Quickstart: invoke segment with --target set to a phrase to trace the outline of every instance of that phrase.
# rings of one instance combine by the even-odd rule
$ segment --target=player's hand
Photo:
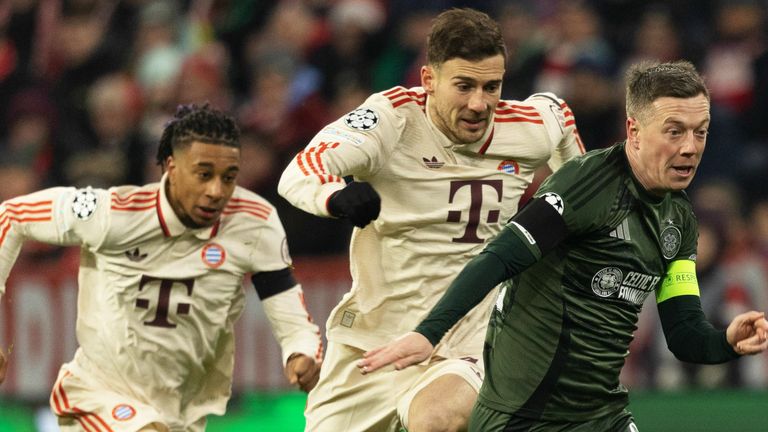
[[[4,380],[6,375],[7,367],[7,362],[5,354],[1,348],[0,349],[0,385]]]
[[[315,386],[319,378],[319,374],[321,366],[321,362],[314,361],[315,359],[303,354],[295,353],[288,358],[284,371],[286,377],[292,385],[297,385],[302,391],[309,392]]]
[[[360,370],[362,374],[370,373],[393,363],[396,370],[400,370],[412,365],[420,363],[429,358],[432,353],[434,348],[427,338],[421,334],[416,332],[410,332],[387,344],[369,351],[364,354],[363,359],[358,362],[357,366]]]
[[[768,349],[768,323],[763,312],[750,311],[737,315],[731,322],[726,331],[726,336],[727,340],[737,353],[741,355],[748,355],[760,353]]]
[[[381,200],[379,195],[368,182],[351,182],[345,188],[333,193],[328,200],[327,207],[330,214],[336,217],[349,219],[356,227],[363,228],[379,216],[381,205]]]

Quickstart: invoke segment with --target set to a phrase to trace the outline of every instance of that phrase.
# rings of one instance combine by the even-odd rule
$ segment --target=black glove
[[[327,207],[330,214],[336,217],[349,219],[356,226],[362,228],[378,217],[381,206],[381,200],[379,195],[368,182],[351,182],[345,188],[333,193],[328,200]]]

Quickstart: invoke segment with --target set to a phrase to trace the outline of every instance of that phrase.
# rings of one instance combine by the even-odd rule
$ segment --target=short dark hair
[[[453,8],[438,15],[433,21],[432,28],[427,40],[427,63],[432,66],[438,66],[447,61],[456,58],[472,61],[477,61],[497,55],[503,55],[506,66],[507,54],[506,47],[498,23],[492,19],[486,14],[470,8]]]
[[[221,111],[211,108],[207,102],[201,106],[191,104],[178,106],[173,118],[166,124],[161,136],[156,159],[158,164],[163,167],[168,157],[172,155],[174,150],[189,146],[192,142],[197,141],[209,144],[214,144],[240,148],[240,132],[234,119],[229,115]]]
[[[703,94],[709,101],[710,95],[705,83],[693,64],[687,61],[682,60],[668,63],[650,62],[642,62],[634,65],[626,72],[626,112],[628,117],[638,118],[643,116],[654,101],[662,97],[689,98]]]

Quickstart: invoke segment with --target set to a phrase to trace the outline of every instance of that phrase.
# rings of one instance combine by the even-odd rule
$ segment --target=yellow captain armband
[[[678,260],[670,263],[668,267],[666,276],[661,286],[656,293],[656,302],[660,303],[671,298],[686,295],[691,295],[700,296],[694,261],[690,260]]]

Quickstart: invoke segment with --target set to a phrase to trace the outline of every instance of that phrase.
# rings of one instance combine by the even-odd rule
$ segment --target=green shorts
[[[631,414],[627,409],[598,418],[582,422],[554,421],[548,421],[526,418],[494,410],[482,404],[478,401],[474,406],[469,422],[469,432],[606,432],[639,432],[635,425]]]

